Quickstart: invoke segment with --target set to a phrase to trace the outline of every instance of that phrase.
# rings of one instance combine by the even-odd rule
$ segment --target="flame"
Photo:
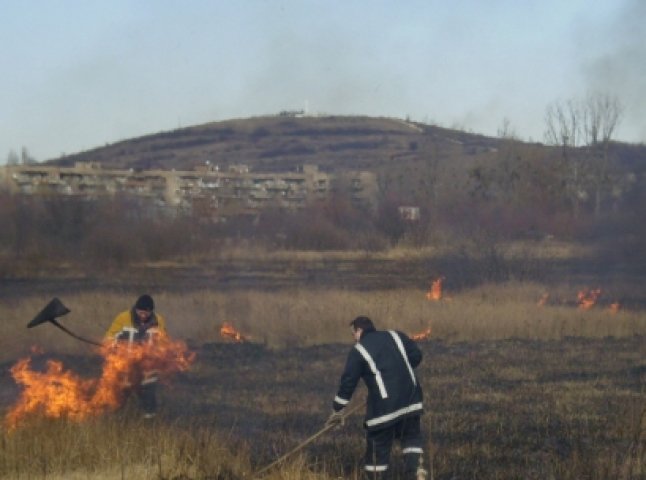
[[[610,313],[614,314],[618,313],[621,308],[621,306],[619,302],[613,302],[613,303],[609,305],[608,309],[610,312]]]
[[[437,301],[441,300],[443,295],[442,288],[443,288],[442,284],[445,277],[439,277],[431,283],[429,290],[426,294],[426,298],[430,301]]]
[[[106,344],[98,350],[104,358],[101,377],[97,379],[83,379],[71,371],[65,369],[61,361],[47,360],[45,372],[31,370],[31,358],[20,359],[11,369],[11,374],[16,382],[24,387],[17,402],[9,410],[5,416],[5,424],[10,431],[17,428],[23,420],[30,416],[39,414],[49,418],[64,418],[78,422],[115,409],[122,403],[125,387],[124,378],[134,381],[142,378],[142,372],[154,370],[164,375],[187,370],[195,357],[194,352],[189,352],[184,342],[172,340],[165,336],[160,336],[154,343],[136,344]]]
[[[32,345],[30,348],[30,352],[34,355],[39,355],[44,354],[44,350],[39,346],[35,345]]]
[[[585,289],[578,292],[577,296],[578,306],[580,309],[587,310],[591,309],[597,302],[601,294],[601,288],[592,289],[591,290]]]
[[[431,327],[430,327],[424,331],[417,333],[411,335],[410,338],[415,341],[420,341],[429,339],[431,335]]]
[[[230,324],[228,322],[224,322],[220,329],[220,335],[224,338],[231,338],[234,342],[239,343],[243,343],[248,341],[252,338],[250,336],[244,335],[237,330]]]
[[[537,306],[541,306],[541,307],[547,304],[547,302],[549,299],[549,293],[545,292],[547,293],[543,293],[537,302]]]

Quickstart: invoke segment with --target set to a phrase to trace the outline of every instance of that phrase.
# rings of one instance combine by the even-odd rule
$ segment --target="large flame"
[[[32,415],[39,414],[49,418],[66,418],[77,422],[115,409],[121,404],[125,388],[128,383],[124,379],[134,382],[141,379],[142,372],[156,370],[162,378],[168,374],[188,370],[196,355],[188,350],[184,342],[172,340],[165,336],[160,336],[154,343],[132,344],[107,344],[99,349],[104,359],[101,377],[97,379],[83,379],[69,370],[65,370],[61,361],[47,360],[45,372],[31,370],[31,358],[20,359],[10,370],[15,382],[23,386],[23,390],[17,402],[10,408],[5,417],[5,424],[9,430],[15,429],[23,420]]]
[[[235,343],[241,343],[249,341],[251,338],[250,336],[244,335],[233,327],[230,323],[224,322],[220,329],[220,335],[224,338],[228,338],[232,339]]]
[[[444,277],[440,277],[433,281],[432,282],[430,288],[426,294],[426,298],[430,301],[438,301],[442,299],[443,293],[443,283]]]
[[[431,336],[431,327],[429,327],[429,328],[423,331],[411,335],[410,338],[415,341],[420,341],[429,339]]]
[[[578,306],[580,309],[587,310],[591,309],[597,302],[601,294],[601,288],[595,289],[585,289],[578,292],[577,297]]]

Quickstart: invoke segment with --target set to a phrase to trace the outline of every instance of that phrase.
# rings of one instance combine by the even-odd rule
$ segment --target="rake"
[[[257,478],[272,468],[283,462],[283,461],[309,444],[322,435],[335,427],[335,425],[326,425],[320,430],[308,438],[273,462],[254,473],[252,478]],[[347,418],[351,414],[357,411],[363,404],[360,402],[351,407],[347,407],[345,413],[344,411],[343,419]]]

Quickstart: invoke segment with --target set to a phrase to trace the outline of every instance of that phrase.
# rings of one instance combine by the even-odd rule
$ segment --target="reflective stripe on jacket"
[[[133,328],[139,330],[146,330],[150,328],[156,328],[162,335],[166,333],[166,323],[163,316],[155,312],[147,323],[141,326],[133,309],[131,309],[118,314],[113,321],[105,336],[106,339],[111,340],[115,339],[116,335],[123,331],[124,329]]]

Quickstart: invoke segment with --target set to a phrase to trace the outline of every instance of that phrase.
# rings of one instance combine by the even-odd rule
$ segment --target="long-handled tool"
[[[81,341],[98,346],[102,346],[102,344],[96,341],[85,338],[74,333],[59,323],[56,319],[69,313],[71,310],[66,307],[56,296],[28,323],[27,328],[32,328],[44,323],[50,322],[69,335]]]
[[[256,478],[280,463],[312,442],[320,436],[335,427],[335,425],[326,425],[319,431],[273,462],[259,470],[252,475],[252,478]],[[343,417],[344,419],[351,414],[355,412],[363,405],[362,402],[356,402],[358,403],[351,407],[346,407]]]

